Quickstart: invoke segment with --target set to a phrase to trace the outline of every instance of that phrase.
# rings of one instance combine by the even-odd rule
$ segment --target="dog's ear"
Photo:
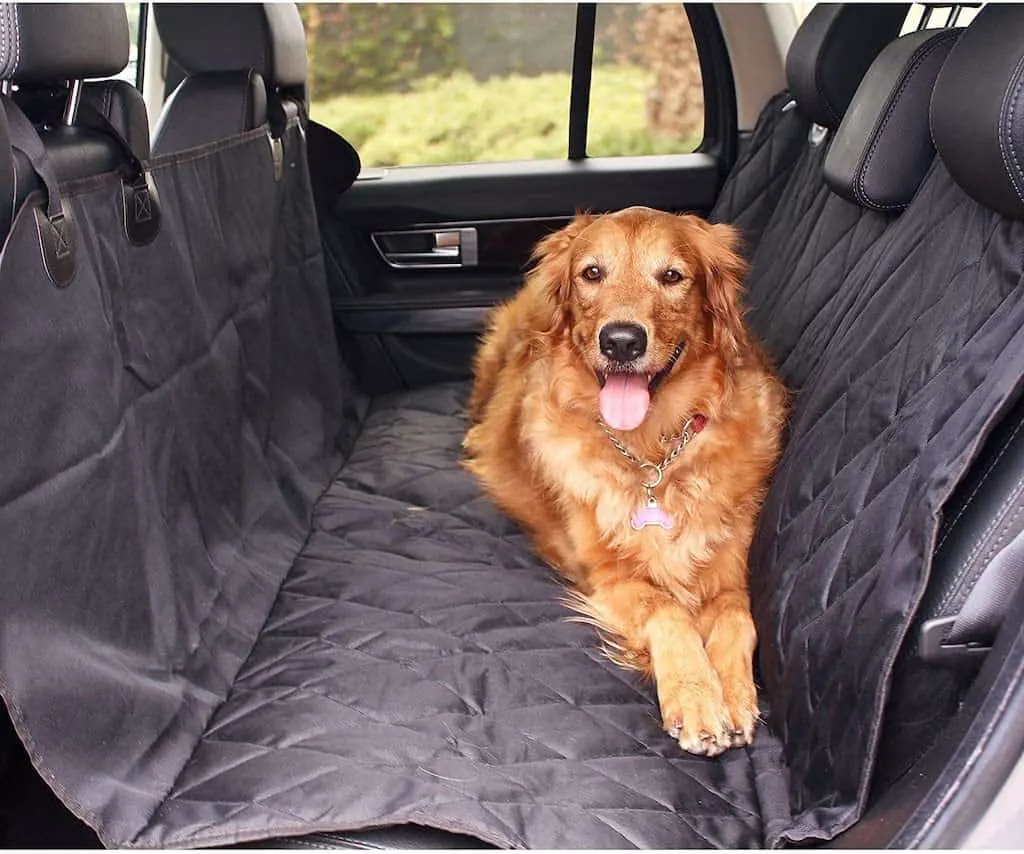
[[[744,324],[741,300],[747,264],[739,252],[742,240],[739,230],[725,224],[711,224],[693,217],[700,225],[703,233],[696,246],[703,276],[707,310],[711,324],[711,345],[726,357],[738,355],[746,346],[748,333]]]
[[[538,324],[543,334],[550,334],[563,327],[568,318],[567,308],[571,290],[570,247],[577,236],[594,221],[595,217],[587,213],[578,213],[568,225],[548,235],[537,243],[531,255],[534,266],[528,276],[527,287],[534,292],[539,313]]]

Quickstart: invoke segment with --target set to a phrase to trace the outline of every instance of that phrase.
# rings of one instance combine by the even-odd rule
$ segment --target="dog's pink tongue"
[[[641,374],[629,373],[614,373],[609,375],[600,393],[599,403],[601,415],[607,425],[617,430],[632,430],[639,426],[646,416],[650,402],[647,377]]]

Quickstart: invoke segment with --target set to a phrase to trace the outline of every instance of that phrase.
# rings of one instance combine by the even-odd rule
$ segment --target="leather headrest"
[[[909,203],[933,161],[935,153],[929,126],[929,106],[936,79],[945,60],[963,30],[926,30],[908,34],[884,48],[869,69],[857,90],[833,139],[824,163],[824,175],[831,189],[839,195],[861,206],[882,211],[898,210]]]
[[[129,62],[130,37],[125,6],[121,3],[2,3],[0,7],[0,79],[22,84],[114,76],[122,71]]]
[[[819,3],[813,7],[794,36],[787,55],[786,70],[789,90],[803,115],[820,126],[831,129],[838,126],[865,72],[885,45],[897,38],[905,20],[910,4],[866,4],[858,3],[836,4]]]
[[[1024,57],[1024,7],[1017,5],[988,4],[979,12],[951,52],[937,79],[931,102],[931,128],[938,155],[953,178],[970,196],[989,208],[1016,219],[1024,219]]]
[[[304,28],[297,6],[293,3],[155,3],[152,7],[160,36],[166,50],[188,75],[210,72],[254,70],[274,89],[304,88],[307,74],[307,59]]]

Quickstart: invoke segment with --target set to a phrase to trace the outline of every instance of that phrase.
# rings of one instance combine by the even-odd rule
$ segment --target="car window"
[[[145,4],[129,2],[125,4],[128,20],[130,35],[130,45],[129,62],[123,71],[114,78],[123,80],[141,89],[142,82],[141,75],[142,70],[140,44],[140,37],[142,9]]]
[[[357,149],[365,167],[567,158],[568,153],[569,111],[577,11],[575,4],[460,3],[404,4],[300,4],[310,57],[311,117],[346,137]],[[591,157],[693,151],[704,136],[703,94],[696,51],[682,4],[600,4],[597,15],[587,152]]]
[[[697,49],[683,4],[647,3],[610,3],[597,6],[587,152],[591,156],[637,155],[688,152],[695,150],[702,140],[704,127],[704,94]]]
[[[901,35],[923,29],[934,29],[948,27],[966,27],[985,3],[967,4],[933,4],[911,3],[907,18],[901,31]],[[816,4],[812,2],[799,2],[791,4],[797,17],[801,22]]]

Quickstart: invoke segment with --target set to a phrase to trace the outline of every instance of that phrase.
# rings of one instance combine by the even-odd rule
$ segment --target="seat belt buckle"
[[[968,668],[979,667],[987,654],[991,649],[991,645],[981,642],[951,643],[947,640],[959,615],[952,615],[928,620],[921,625],[919,643],[919,657],[926,663],[945,667]]]

